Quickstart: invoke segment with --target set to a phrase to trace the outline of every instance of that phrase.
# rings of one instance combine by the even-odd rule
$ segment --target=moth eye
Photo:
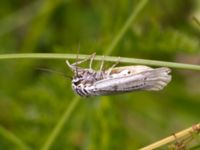
[[[129,74],[132,72],[130,71],[126,72]]]
[[[75,84],[73,85],[77,85],[80,84],[81,80],[77,78],[75,78],[75,80],[74,78],[72,82]]]

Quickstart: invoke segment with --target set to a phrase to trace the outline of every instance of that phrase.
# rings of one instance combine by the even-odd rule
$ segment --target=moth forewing
[[[113,68],[111,72],[114,73],[118,73],[124,70],[128,70],[132,73],[137,73],[148,70],[152,70],[154,69],[148,66],[140,65],[134,65],[136,66],[131,66],[117,67]]]
[[[153,70],[153,68],[147,66],[139,65],[135,65],[137,66],[133,66],[117,67],[112,69],[109,75],[111,76],[109,77],[115,77],[124,76],[136,74],[141,72],[149,70]],[[104,71],[107,73],[108,71],[109,70]]]
[[[162,89],[169,83],[171,79],[171,75],[167,74],[171,71],[170,70],[169,68],[156,68],[158,69],[147,68],[147,70],[146,71],[142,71],[138,73],[131,74],[124,76],[119,74],[119,76],[116,76],[112,78],[112,74],[111,77],[103,80],[98,81],[95,83],[94,84],[94,91],[100,95],[106,95],[120,93],[129,92],[137,90],[157,91]],[[125,68],[121,69],[124,70]]]
[[[168,68],[162,67],[163,68],[158,68],[154,69],[154,73],[149,76],[146,80],[147,85],[144,89],[144,90],[151,91],[157,91],[161,90],[170,82],[172,77],[168,74],[172,71]]]

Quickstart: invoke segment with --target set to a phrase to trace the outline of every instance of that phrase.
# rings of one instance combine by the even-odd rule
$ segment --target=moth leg
[[[73,66],[78,65],[93,58],[94,60],[94,58],[96,54],[97,53],[93,53],[93,54],[86,58],[82,60],[76,62],[70,65],[75,65]]]
[[[99,69],[100,73],[103,69],[104,64],[104,60],[105,56],[103,55],[102,61],[100,67],[100,71]]]
[[[90,56],[89,60],[90,58],[90,61],[89,68],[92,69],[92,64],[95,57],[96,53],[94,53]]]
[[[69,64],[71,63],[67,60],[66,59],[66,63],[72,70],[74,68],[72,64]]]
[[[118,57],[118,59],[115,64],[114,64],[108,69],[107,76],[109,76],[113,68],[120,63],[120,57]]]
[[[76,62],[72,64],[70,64],[70,63],[67,59],[66,62],[67,66],[68,65],[70,69],[77,72],[77,65],[78,65],[90,59],[91,59],[90,62],[91,64],[93,60],[96,54],[97,53],[93,53],[93,54],[86,58],[82,60]]]
[[[100,67],[99,71],[97,73],[96,78],[103,78],[104,76],[104,74],[102,70],[103,70],[104,62],[104,58],[106,57],[103,56]]]

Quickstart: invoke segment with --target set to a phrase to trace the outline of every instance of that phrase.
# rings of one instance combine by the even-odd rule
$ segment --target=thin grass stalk
[[[115,37],[111,44],[110,44],[106,50],[105,54],[107,55],[111,54],[111,53],[116,46],[125,34],[128,29],[132,23],[133,22],[144,7],[147,4],[148,0],[142,0],[135,9],[134,7],[133,10],[130,16],[127,20],[124,25]]]
[[[24,41],[22,45],[21,50],[23,52],[29,50],[29,52],[32,52],[36,45],[37,45],[38,41],[40,38],[41,34],[42,34],[44,29],[48,22],[50,17],[57,7],[63,3],[65,1],[59,0],[43,0],[41,4],[36,13],[36,17],[37,16],[28,29],[27,34],[25,39],[24,37]]]
[[[56,125],[51,133],[47,139],[45,143],[41,149],[42,150],[46,150],[50,149],[51,145],[52,145],[56,138],[59,134],[64,125],[69,119],[69,118],[71,115],[74,109],[75,109],[79,102],[80,98],[76,96],[75,98],[74,96],[74,98],[69,106],[68,105],[66,109],[65,110],[65,111],[58,121]]]
[[[174,68],[180,69],[195,70],[200,71],[200,65],[189,64],[183,63],[170,62],[164,61],[151,60],[145,59],[130,58],[124,57],[120,57],[120,63],[140,64],[141,65],[160,66]],[[67,54],[49,53],[24,53],[20,54],[0,54],[0,60],[7,59],[76,59],[76,54]],[[96,60],[100,60],[104,59],[105,61],[116,62],[119,58],[119,57],[107,56],[97,56],[93,59]],[[89,55],[81,55],[80,53],[79,58],[79,59],[83,59],[87,57],[89,57]]]
[[[183,138],[190,135],[194,133],[199,133],[200,131],[200,123],[197,124],[184,130],[174,134],[170,136],[156,142],[140,149],[138,150],[152,150],[158,148],[171,142],[176,141],[179,139]]]
[[[21,139],[9,131],[4,128],[5,127],[0,126],[0,134],[2,135],[7,139],[18,147],[23,150],[30,150],[31,148],[24,143]]]

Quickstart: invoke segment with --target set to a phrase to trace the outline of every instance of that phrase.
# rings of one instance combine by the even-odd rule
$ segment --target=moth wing
[[[163,68],[150,69],[150,70],[143,71],[139,73],[133,74],[128,75],[124,77],[122,76],[111,78],[104,79],[96,82],[93,86],[94,93],[96,93],[96,95],[106,95],[120,93],[129,92],[137,90],[157,91],[162,90],[171,80],[171,75],[169,75],[170,71],[170,69],[168,68],[163,67]]]
[[[135,74],[145,71],[149,70],[153,70],[153,68],[147,66],[141,65],[134,65],[136,66],[131,65],[133,66],[118,67],[113,68],[110,73],[111,75],[114,74],[118,74],[124,71],[128,71],[127,72],[129,71],[130,74]],[[107,74],[108,69],[106,72]]]

